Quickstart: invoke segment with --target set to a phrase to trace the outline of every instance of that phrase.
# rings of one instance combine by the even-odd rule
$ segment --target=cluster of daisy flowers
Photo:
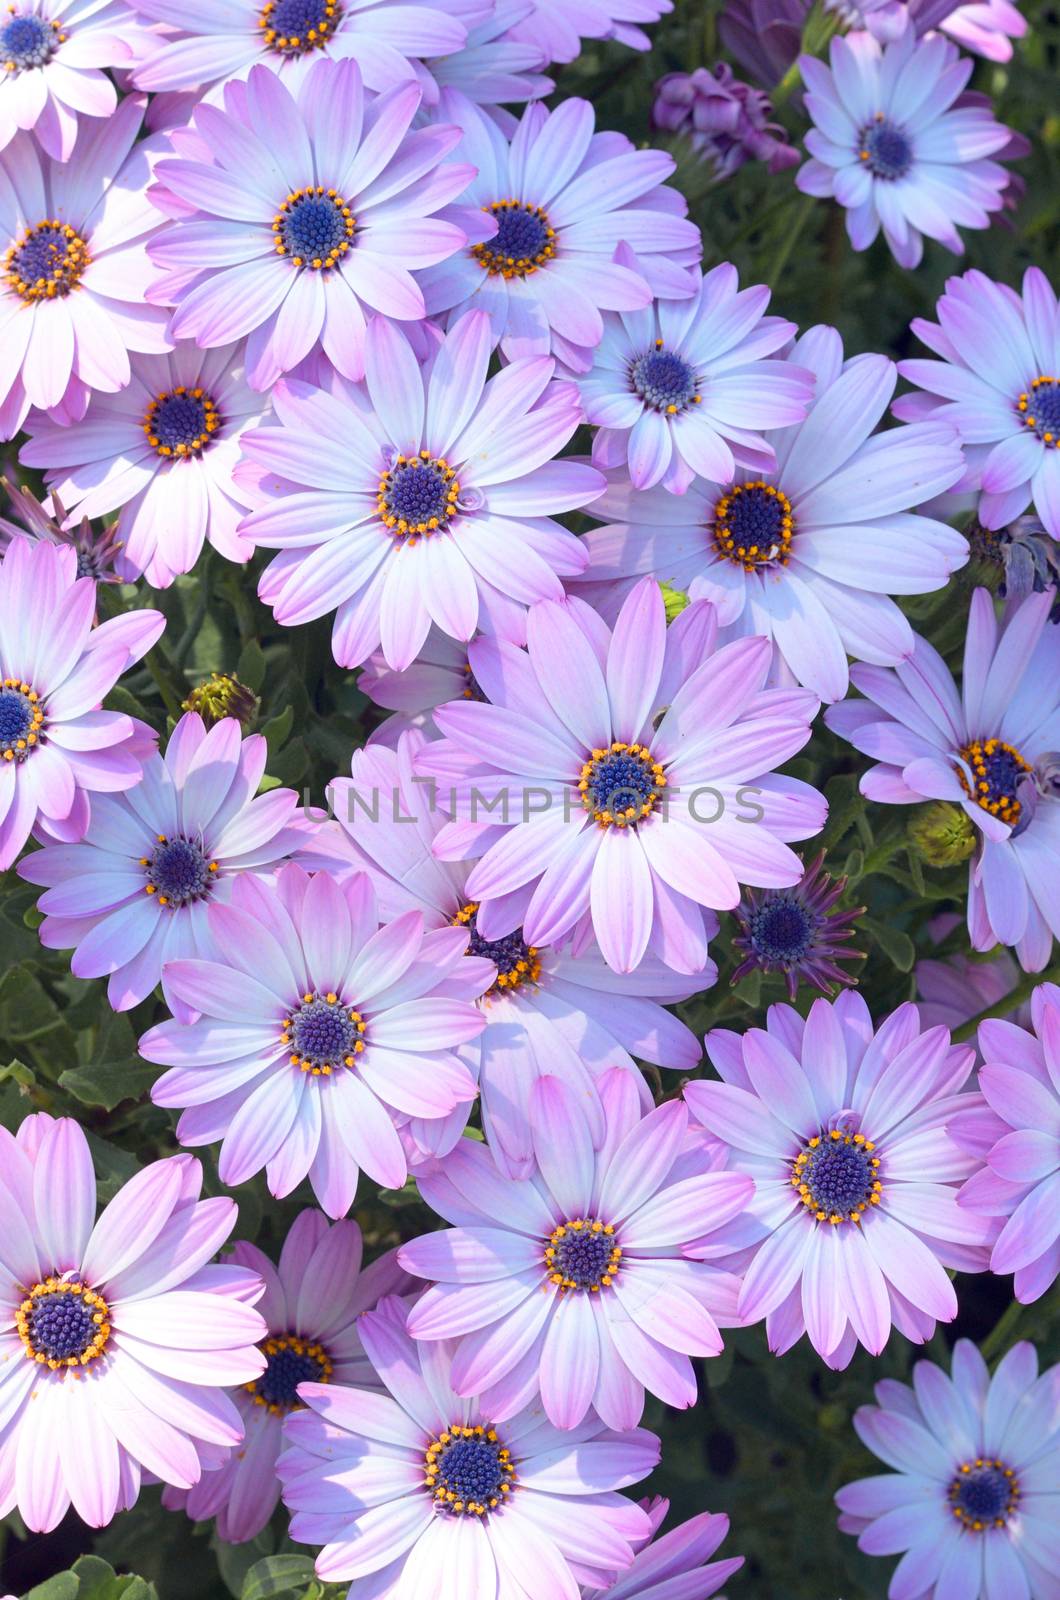
[[[545,100],[585,38],[640,48],[670,0],[11,0],[0,20],[0,435],[45,482],[0,522],[0,865],[38,888],[39,938],[121,1013],[155,1000],[138,1047],[180,1148],[208,1152],[222,1186],[308,1201],[271,1257],[234,1233],[235,1201],[202,1197],[201,1161],[183,1152],[142,1167],[99,1212],[89,1140],[73,1120],[40,1112],[0,1136],[0,1512],[48,1533],[69,1510],[99,1528],[160,1481],[165,1505],[238,1544],[260,1536],[281,1501],[320,1578],[377,1600],[702,1600],[742,1565],[715,1559],[728,1519],[705,1512],[662,1534],[667,1504],[629,1495],[661,1457],[645,1405],[690,1408],[730,1329],[760,1325],[776,1357],[804,1340],[832,1370],[955,1321],[962,1273],[1012,1274],[1019,1302],[1041,1300],[1060,1274],[1060,990],[1043,981],[1023,1010],[956,1044],[952,1032],[1048,966],[1060,927],[1060,635],[1053,540],[1060,538],[1060,308],[1045,274],[1031,266],[1018,290],[974,270],[948,281],[933,321],[912,324],[930,359],[850,351],[830,325],[800,330],[726,262],[708,268],[669,154],[599,127],[586,99]],[[1060,1374],[1018,1343],[994,1371],[962,1340],[949,1377],[926,1361],[853,1419],[860,1440],[895,1471],[842,1489],[839,1524],[870,1554],[900,1555],[893,1600],[1051,1600],[1059,1575]],[[1012,207],[1021,142],[968,87],[972,50],[1001,60],[1022,19],[1001,0],[992,7],[849,6],[826,60],[805,56],[805,194],[839,202],[855,250],[882,236],[902,269]],[[332,655],[387,716],[314,808],[271,778],[250,692],[218,673],[160,733],[107,699],[164,632],[149,594],[204,568],[212,550],[233,568],[258,559],[257,595],[283,629],[330,618]],[[856,909],[814,841],[829,817],[824,794],[787,769],[823,723],[848,746],[870,803],[944,807],[968,875],[966,956],[921,964],[921,998],[874,1017],[857,992]],[[751,159],[794,165],[767,100],[724,67],[661,97],[719,181]],[[901,602],[945,591],[972,551],[959,519],[974,511],[977,546],[1006,551],[1006,601],[974,591],[960,683]],[[672,1008],[710,990],[726,913],[740,978],[777,975],[789,994],[755,1026],[697,1037]],[[354,1208],[367,1183],[395,1192],[412,1183],[438,1225],[367,1263]]]

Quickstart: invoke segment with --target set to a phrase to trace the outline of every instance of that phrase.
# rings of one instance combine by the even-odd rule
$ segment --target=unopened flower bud
[[[977,834],[973,823],[964,810],[958,805],[940,801],[921,806],[908,824],[908,836],[912,845],[924,862],[933,867],[942,868],[956,865],[968,859],[975,850]]]

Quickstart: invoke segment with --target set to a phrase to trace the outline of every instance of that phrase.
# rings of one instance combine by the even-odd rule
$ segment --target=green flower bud
[[[666,621],[669,625],[690,603],[688,594],[661,581],[660,586],[664,602]]]
[[[908,826],[908,835],[910,842],[924,862],[933,867],[942,868],[956,865],[968,859],[975,851],[977,834],[974,824],[962,808],[954,804],[938,801],[919,807]]]
[[[245,729],[249,729],[256,719],[259,702],[251,690],[232,674],[213,672],[210,677],[191,690],[183,705],[184,711],[197,712],[208,728],[226,717],[236,718]]]

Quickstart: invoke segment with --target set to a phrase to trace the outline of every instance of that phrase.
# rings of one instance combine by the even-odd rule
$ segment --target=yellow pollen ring
[[[182,458],[199,457],[221,425],[221,418],[215,403],[209,394],[201,387],[190,388],[180,385],[171,390],[161,392],[150,403],[145,413],[142,428],[148,443],[162,458]],[[172,447],[162,443],[157,431],[158,411],[167,400],[176,397],[187,398],[200,402],[203,410],[203,430],[189,442]]]
[[[577,786],[584,807],[602,827],[626,827],[648,817],[656,807],[659,794],[653,793],[643,802],[614,811],[596,806],[593,795],[595,769],[611,756],[627,755],[642,765],[645,776],[650,777],[656,791],[665,788],[668,782],[663,766],[653,759],[648,748],[637,743],[614,741],[607,749],[594,749],[580,771]]]
[[[3,260],[4,280],[9,288],[24,301],[30,304],[63,296],[80,285],[81,278],[92,260],[86,241],[68,224],[57,218],[44,220],[26,229],[25,233],[7,248]],[[28,280],[15,261],[24,247],[45,233],[57,236],[50,248],[53,260],[49,273]],[[63,243],[63,254],[58,253],[60,239]]]
[[[498,990],[509,993],[524,985],[534,985],[538,983],[542,968],[538,947],[526,946],[526,958],[518,960],[513,968],[506,973],[499,970],[494,985],[482,998],[486,1000]],[[451,920],[452,926],[468,926],[479,909],[479,902],[469,902],[462,907]],[[476,953],[469,947],[469,953]]]
[[[1039,419],[1034,415],[1033,404],[1036,392],[1043,387],[1048,386],[1060,387],[1060,380],[1051,375],[1040,374],[1032,383],[1029,391],[1022,392],[1017,402],[1017,409],[1025,426],[1034,431],[1039,425]],[[1054,448],[1060,448],[1060,436],[1051,431],[1044,431],[1041,435],[1042,442]]]
[[[425,1486],[431,1493],[439,1509],[450,1514],[482,1517],[503,1505],[516,1485],[517,1473],[508,1448],[500,1444],[499,1436],[493,1426],[457,1424],[453,1423],[429,1445],[424,1456]],[[501,1475],[496,1494],[483,1501],[464,1500],[441,1480],[445,1452],[449,1446],[463,1440],[476,1440],[496,1447],[497,1465]]]
[[[1029,774],[1033,768],[1015,747],[995,737],[983,741],[975,740],[961,748],[960,754],[973,774],[971,783],[963,768],[957,767],[957,775],[965,792],[978,806],[1008,825],[1014,826],[1018,823],[1022,810],[1021,802],[1013,795],[1001,794],[996,798],[991,798],[988,761],[999,755],[1009,757],[1018,771]]]
[[[271,1336],[260,1344],[259,1348],[268,1359],[288,1351],[316,1362],[319,1370],[311,1382],[328,1383],[333,1375],[334,1369],[328,1353],[320,1343],[306,1340],[296,1334]],[[260,1386],[263,1381],[263,1377],[244,1383],[243,1390],[252,1397],[253,1404],[266,1410],[272,1415],[283,1416],[295,1409],[302,1409],[303,1403],[297,1398],[288,1406],[269,1401],[261,1392]]]
[[[272,220],[271,230],[275,236],[275,253],[291,260],[296,267],[305,267],[315,271],[327,271],[333,269],[350,248],[356,231],[356,219],[347,203],[335,189],[322,185],[315,185],[291,191]],[[291,253],[283,241],[282,230],[296,204],[302,199],[322,197],[332,201],[342,217],[345,237],[323,257],[308,258]]]
[[[285,54],[304,53],[326,46],[341,20],[338,0],[325,0],[324,15],[319,23],[307,30],[304,36],[279,32],[273,25],[272,20],[278,0],[267,0],[259,13],[258,27],[262,32],[264,41],[269,47]]]
[[[102,1355],[111,1334],[110,1309],[102,1297],[79,1281],[51,1276],[33,1286],[14,1312],[15,1327],[25,1349],[26,1357],[53,1371],[85,1367]],[[35,1308],[35,1302],[44,1297],[57,1294],[67,1294],[78,1297],[92,1310],[91,1321],[95,1331],[91,1340],[82,1353],[65,1358],[53,1358],[34,1346],[30,1321]]]
[[[795,530],[795,520],[791,502],[780,489],[762,480],[753,480],[730,488],[715,505],[713,534],[716,549],[719,555],[742,567],[749,573],[768,565],[786,565],[789,560],[792,537]],[[733,513],[741,498],[753,491],[759,492],[776,503],[780,510],[778,536],[768,547],[740,542],[733,526]]]
[[[850,1134],[838,1129],[831,1129],[826,1136],[820,1135],[810,1138],[792,1163],[790,1185],[797,1190],[800,1203],[811,1212],[817,1222],[838,1226],[844,1223],[859,1225],[866,1211],[880,1204],[884,1187],[879,1176],[882,1161],[874,1153],[877,1145],[862,1133]],[[869,1156],[868,1165],[874,1176],[866,1199],[846,1212],[821,1209],[808,1183],[806,1170],[816,1151],[828,1144],[853,1146]]]
[[[0,759],[9,762],[24,760],[29,753],[40,742],[45,718],[40,696],[30,684],[17,677],[5,677],[2,684],[3,689],[22,696],[30,708],[29,722],[24,733],[15,738],[0,742]]]
[[[558,1225],[551,1234],[544,1250],[544,1260],[549,1282],[557,1287],[561,1295],[571,1292],[599,1293],[601,1289],[611,1287],[621,1266],[622,1248],[614,1241],[615,1227],[591,1218],[577,1218]],[[596,1283],[584,1285],[578,1283],[562,1270],[557,1254],[566,1239],[582,1233],[596,1235],[612,1242],[605,1268]]]
[[[458,511],[458,502],[461,486],[454,469],[444,457],[432,457],[427,449],[422,449],[417,453],[396,455],[389,469],[382,474],[378,482],[376,512],[385,529],[396,538],[407,541],[410,546],[414,546],[419,537],[427,537],[445,527]],[[407,472],[423,468],[433,470],[446,484],[445,502],[439,515],[418,521],[412,521],[393,513],[390,500],[397,480]]]
[[[295,1019],[293,1015],[284,1018],[281,1027],[281,1044],[289,1052],[289,1065],[297,1067],[305,1074],[328,1077],[341,1065],[351,1069],[356,1063],[356,1056],[364,1052],[366,1024],[361,1013],[355,1009],[342,1006],[342,1010],[358,1035],[350,1052],[334,1061],[315,1062],[299,1054],[292,1044],[292,1030]],[[319,997],[313,992],[307,992],[302,997],[301,1004],[310,1005],[319,998],[331,1005],[338,1005],[338,996],[332,992]]]
[[[542,223],[546,243],[532,256],[516,257],[502,254],[493,248],[493,240],[473,245],[470,254],[490,276],[501,276],[506,279],[529,277],[556,256],[556,234],[549,221],[547,212],[538,205],[522,202],[514,198],[507,198],[484,205],[481,210],[498,218],[511,211],[522,211],[535,217]]]

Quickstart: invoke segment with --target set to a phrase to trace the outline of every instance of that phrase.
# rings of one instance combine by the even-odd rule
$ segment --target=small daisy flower
[[[710,1561],[729,1532],[729,1517],[703,1512],[664,1534],[656,1533],[638,1552],[629,1568],[618,1577],[618,1581],[604,1591],[588,1584],[581,1587],[582,1600],[604,1600],[605,1593],[612,1600],[707,1600],[744,1565],[744,1557],[729,1557],[716,1562]],[[660,1526],[669,1508],[669,1502],[664,1499],[645,1507],[656,1526]]]
[[[390,1252],[362,1270],[363,1241],[358,1223],[349,1219],[329,1224],[318,1210],[301,1211],[287,1232],[277,1266],[256,1246],[239,1240],[227,1260],[261,1278],[266,1289],[257,1306],[268,1327],[260,1346],[266,1369],[231,1393],[244,1428],[243,1443],[228,1453],[222,1466],[206,1472],[190,1490],[166,1488],[162,1504],[199,1522],[215,1518],[217,1534],[226,1543],[243,1543],[256,1537],[268,1523],[281,1495],[276,1469],[286,1418],[303,1404],[297,1392],[302,1381],[376,1387],[375,1372],[363,1350],[355,1321],[384,1295],[405,1293],[414,1286]]]
[[[988,531],[1004,529],[1032,504],[1048,534],[1060,540],[1060,311],[1049,280],[1035,267],[1024,274],[1022,295],[975,270],[950,281],[936,308],[938,324],[915,318],[911,327],[939,360],[915,359],[901,363],[900,373],[926,393],[901,397],[895,412],[921,411],[931,396],[931,415],[952,423],[964,441],[970,471],[959,487],[979,490],[978,516]],[[983,330],[989,328],[998,334],[984,341]]]
[[[246,372],[251,387],[263,391],[318,348],[350,379],[363,375],[365,315],[372,311],[406,321],[424,317],[424,298],[413,272],[444,260],[466,242],[465,230],[432,215],[462,192],[472,174],[468,167],[442,161],[459,136],[446,126],[411,130],[422,93],[413,83],[366,100],[356,63],[320,60],[292,89],[266,67],[253,68],[245,84],[226,88],[223,109],[202,103],[193,114],[193,138],[172,138],[179,154],[158,163],[158,181],[182,209],[151,245],[151,259],[163,274],[150,289],[153,303],[173,306],[170,333],[211,349],[247,337]]]
[[[137,86],[150,91],[206,90],[208,101],[218,102],[225,82],[246,78],[256,64],[296,84],[319,58],[356,61],[367,87],[376,93],[417,81],[433,103],[438,91],[423,61],[463,51],[468,42],[468,23],[479,20],[482,7],[473,0],[345,0],[209,0],[208,6],[190,7],[185,0],[135,0],[140,15],[167,25],[165,41],[140,50],[134,77]]]
[[[6,550],[12,539],[27,538],[74,550],[77,558],[76,577],[88,577],[97,582],[112,584],[122,581],[113,568],[122,544],[116,522],[94,529],[87,516],[82,516],[79,522],[70,518],[70,527],[64,526],[67,520],[61,501],[53,494],[48,497],[48,504],[39,501],[27,486],[15,484],[0,475],[0,488],[6,493],[17,524],[0,517],[0,553]]]
[[[126,66],[146,36],[129,5],[119,0],[8,0],[0,14],[0,150],[7,146],[19,130],[32,130],[43,151],[57,161],[66,162],[72,154],[78,130],[78,113],[99,119],[111,116],[118,105],[115,87],[104,69]]]
[[[964,251],[959,227],[984,229],[1003,205],[1010,174],[998,161],[989,159],[1005,149],[1012,131],[996,121],[988,104],[955,106],[975,65],[939,34],[918,42],[914,28],[883,48],[867,31],[832,40],[829,66],[807,55],[799,58],[806,89],[806,107],[815,124],[804,139],[811,158],[797,173],[796,184],[805,194],[835,198],[846,210],[847,231],[855,250],[866,250],[881,230],[898,265],[914,269],[922,259],[923,235],[937,240],[958,255]]]
[[[761,432],[803,422],[813,396],[814,374],[787,361],[766,359],[790,341],[796,325],[765,314],[771,291],[762,285],[739,291],[736,268],[724,263],[709,272],[692,298],[676,301],[656,301],[647,309],[606,315],[604,337],[594,353],[592,368],[578,383],[589,423],[599,424],[593,446],[593,461],[602,468],[627,465],[634,488],[641,491],[659,483],[673,493],[684,493],[696,475],[726,484],[734,477],[737,456],[743,466],[770,470],[776,465],[774,451]]]
[[[991,1375],[974,1343],[962,1338],[953,1349],[952,1378],[932,1362],[920,1361],[914,1366],[912,1387],[887,1378],[876,1386],[877,1405],[859,1407],[852,1420],[859,1439],[893,1471],[846,1485],[836,1496],[840,1530],[857,1536],[859,1547],[869,1555],[902,1555],[887,1592],[897,1600],[1051,1600],[1060,1568],[1060,1538],[1055,1513],[1057,1473],[1060,1469],[1060,1427],[1057,1420],[1060,1364],[1039,1375],[1036,1349],[1025,1341],[1012,1346]]]
[[[917,637],[913,654],[892,671],[855,665],[850,676],[866,699],[845,701],[826,712],[827,726],[877,762],[859,780],[863,795],[886,804],[908,804],[935,798],[960,805],[981,834],[981,845],[969,864],[968,928],[973,950],[986,952],[1000,944],[1013,947],[1024,971],[1039,972],[1048,962],[1054,936],[1060,936],[1060,800],[1052,781],[1060,738],[1060,629],[1048,622],[1054,593],[1031,594],[1012,610],[999,629],[991,593],[977,588],[970,607],[960,696],[942,658],[925,639]]]
[[[424,1574],[425,1594],[522,1595],[528,1600],[578,1600],[580,1576],[605,1584],[632,1561],[635,1548],[651,1534],[651,1521],[641,1506],[615,1492],[647,1476],[659,1459],[659,1440],[644,1429],[615,1433],[591,1418],[569,1433],[559,1432],[532,1406],[496,1425],[480,1399],[460,1397],[449,1380],[452,1344],[415,1342],[406,1330],[406,1312],[399,1299],[389,1298],[359,1320],[361,1339],[387,1395],[342,1385],[305,1383],[299,1391],[306,1408],[287,1420],[288,1447],[277,1462],[294,1541],[322,1546],[315,1571],[324,1582],[365,1580],[375,1600],[399,1600],[416,1592],[418,1574]],[[452,1576],[441,1590],[440,1574]]]
[[[999,1019],[988,1019],[979,1026],[979,1044],[984,1063],[979,1072],[979,1087],[993,1113],[990,1143],[985,1154],[986,1168],[966,1182],[958,1202],[973,1212],[1006,1219],[992,1251],[991,1269],[998,1273],[1014,1273],[1016,1298],[1027,1304],[1045,1295],[1060,1274],[1060,991],[1055,984],[1042,984],[1032,993],[1030,1030]]]
[[[882,355],[863,354],[844,360],[842,341],[834,328],[816,327],[798,340],[788,358],[799,374],[806,367],[816,376],[816,395],[806,420],[769,434],[777,464],[771,469],[740,470],[727,484],[698,479],[678,498],[658,488],[640,493],[618,472],[589,514],[607,524],[586,534],[590,560],[578,592],[613,603],[645,572],[717,607],[725,638],[768,633],[776,646],[775,681],[800,683],[828,702],[843,699],[849,684],[848,656],[891,666],[910,653],[915,636],[892,596],[939,590],[968,559],[968,541],[946,523],[913,513],[918,506],[956,482],[965,468],[960,446],[951,424],[933,419],[877,433],[898,380],[895,364]]]
[[[75,550],[22,536],[12,540],[0,565],[0,871],[12,866],[38,820],[66,828],[77,838],[87,822],[89,793],[98,806],[115,791],[128,790],[141,782],[142,766],[136,746],[143,726],[124,714],[100,709],[103,699],[126,668],[149,650],[164,630],[165,618],[155,610],[137,610],[93,628],[97,589],[91,577],[78,578]]]
[[[258,1346],[267,1329],[254,1304],[263,1291],[260,1279],[246,1268],[208,1264],[236,1225],[236,1206],[230,1198],[199,1199],[203,1174],[198,1162],[186,1155],[153,1162],[124,1184],[96,1220],[96,1182],[87,1140],[75,1121],[38,1114],[25,1119],[15,1136],[0,1129],[3,1175],[0,1185],[0,1259],[3,1332],[0,1336],[0,1516],[17,1509],[32,1532],[50,1532],[71,1508],[91,1527],[102,1527],[137,1501],[143,1474],[185,1490],[195,1485],[213,1452],[241,1443],[243,1420],[226,1389],[261,1378],[267,1364]]]
[[[136,797],[107,795],[92,800],[91,819],[80,844],[48,845],[20,863],[20,876],[47,888],[37,904],[46,917],[39,934],[46,948],[74,949],[70,970],[81,979],[108,976],[108,999],[115,1010],[126,1010],[143,1000],[160,983],[164,961],[211,951],[205,914],[212,901],[227,899],[237,874],[272,869],[311,836],[317,825],[297,814],[298,796],[287,788],[257,794],[267,755],[266,740],[258,735],[242,740],[239,722],[229,717],[207,731],[199,715],[188,712],[172,731],[165,756],[153,755],[145,762]]]
[[[676,190],[661,186],[674,170],[674,159],[662,151],[636,150],[620,134],[595,132],[595,115],[589,101],[570,98],[551,111],[536,103],[527,107],[510,141],[490,116],[458,95],[444,94],[438,114],[461,127],[464,136],[454,154],[477,170],[461,197],[461,207],[478,207],[497,230],[419,275],[429,313],[458,317],[474,307],[489,314],[493,344],[499,344],[507,360],[553,352],[573,371],[586,371],[604,332],[603,312],[644,310],[654,295],[690,296],[697,287],[689,268],[698,265],[702,248],[698,229],[685,217],[686,204]],[[623,242],[636,254],[635,268],[614,258]]]
[[[729,1167],[754,1177],[755,1190],[740,1243],[746,1252],[738,1312],[744,1323],[766,1318],[770,1349],[782,1355],[806,1332],[817,1353],[834,1369],[847,1367],[859,1343],[877,1356],[889,1340],[892,1326],[919,1344],[957,1314],[957,1298],[946,1268],[984,1271],[996,1225],[957,1206],[957,1186],[981,1164],[950,1136],[947,1125],[961,1110],[981,1108],[981,1097],[963,1089],[974,1057],[970,1047],[952,1047],[945,1028],[922,1031],[915,1006],[902,1005],[875,1030],[862,997],[848,991],[833,1003],[817,999],[805,1021],[787,1005],[770,1007],[766,1029],[707,1034],[706,1049],[723,1082],[699,1080],[685,1086],[685,1100],[709,1133],[729,1148]]]
[[[122,547],[117,566],[126,581],[144,575],[154,588],[168,587],[176,576],[193,569],[206,539],[231,561],[247,561],[254,550],[236,531],[250,504],[233,480],[242,433],[261,421],[264,399],[246,386],[237,345],[206,352],[186,343],[169,355],[133,357],[131,384],[118,394],[96,396],[87,421],[73,428],[58,426],[36,413],[28,421],[29,442],[19,452],[22,463],[44,469],[47,483],[69,510],[69,526],[80,516],[99,517],[121,509]]]
[[[447,819],[416,771],[416,757],[426,747],[422,734],[406,731],[393,750],[375,745],[353,754],[351,779],[337,779],[328,794],[355,863],[369,872],[387,918],[419,909],[428,928],[462,927],[468,930],[467,956],[489,964],[489,985],[478,1002],[487,1020],[485,1031],[458,1052],[479,1085],[482,1121],[498,1164],[514,1177],[527,1177],[535,1164],[528,1117],[531,1086],[545,1072],[562,1079],[578,1096],[597,1147],[606,1133],[598,1082],[610,1067],[627,1071],[644,1110],[651,1110],[651,1096],[634,1058],[681,1070],[693,1069],[702,1054],[696,1036],[663,1006],[707,989],[717,978],[713,961],[692,977],[671,972],[657,958],[647,957],[634,974],[618,976],[607,966],[593,942],[573,948],[529,944],[521,927],[496,940],[485,939],[478,925],[478,907],[466,890],[473,863],[439,861],[431,846]],[[446,1124],[433,1124],[421,1133],[427,1153],[445,1154],[462,1131],[468,1108],[462,1106]],[[506,671],[502,652],[475,646],[490,681]]]
[[[478,698],[482,695],[471,670],[467,644],[451,638],[432,624],[416,660],[401,672],[392,669],[379,649],[366,660],[358,679],[358,687],[375,704],[393,713],[371,736],[371,741],[395,745],[402,731],[429,723],[431,712],[438,706],[453,700]]]
[[[256,507],[241,526],[247,541],[280,551],[259,582],[259,594],[284,625],[297,625],[335,611],[332,649],[339,665],[357,666],[379,647],[391,669],[403,670],[417,658],[433,621],[448,636],[467,642],[485,618],[506,631],[524,629],[527,604],[563,595],[562,579],[582,571],[586,558],[580,542],[550,515],[581,507],[601,492],[603,477],[588,465],[553,459],[571,438],[582,416],[573,386],[551,382],[554,363],[545,356],[520,358],[487,381],[490,351],[489,321],[473,312],[456,324],[423,367],[403,333],[385,317],[374,318],[368,330],[366,385],[335,384],[331,393],[287,381],[272,395],[278,423],[247,433],[242,445],[249,464],[239,480],[254,490]]]
[[[1019,967],[1007,951],[1001,950],[989,960],[956,953],[943,958],[929,958],[918,961],[915,970],[918,1009],[925,1026],[943,1025],[954,1031],[986,1009],[995,1007],[1016,988],[1020,978]],[[945,913],[928,922],[928,932],[933,942],[940,943],[960,926],[962,918],[955,913]],[[1021,1005],[1013,1018],[1022,1026],[1029,1025],[1030,1009]]]
[[[5,354],[0,373],[0,438],[12,438],[20,430],[31,405],[51,412],[62,422],[81,420],[93,389],[114,393],[130,382],[129,352],[158,353],[171,348],[165,333],[166,313],[144,303],[154,273],[143,246],[163,220],[147,196],[155,145],[137,141],[146,104],[143,96],[127,96],[111,118],[82,123],[72,160],[60,164],[41,154],[29,136],[14,139],[0,154],[0,345]]]
[[[177,1135],[189,1147],[220,1141],[220,1181],[234,1187],[265,1167],[271,1193],[283,1198],[307,1177],[325,1213],[344,1216],[354,1199],[360,1167],[385,1188],[401,1188],[408,1168],[396,1124],[445,1117],[476,1096],[476,1085],[453,1051],[480,1033],[486,1021],[473,1003],[491,977],[485,963],[463,961],[468,935],[462,927],[425,933],[421,914],[413,912],[380,926],[375,895],[364,874],[347,875],[340,887],[326,872],[309,875],[291,863],[269,885],[248,875],[233,885],[229,903],[209,907],[212,959],[179,959],[166,964],[166,986],[198,1021],[161,1023],[139,1041],[143,1057],[170,1069],[152,1090],[157,1105],[185,1107]]]
[[[459,1393],[479,1396],[494,1420],[501,1421],[540,1393],[546,1415],[557,1428],[577,1428],[591,1407],[610,1428],[633,1428],[641,1418],[646,1389],[674,1407],[692,1406],[698,1393],[691,1357],[715,1356],[723,1350],[719,1323],[734,1325],[739,1282],[731,1274],[682,1258],[682,1248],[696,1239],[715,1255],[726,1252],[726,1224],[744,1210],[755,1189],[749,1176],[716,1170],[701,1144],[689,1137],[686,1105],[674,1100],[644,1115],[628,1076],[618,1069],[603,1074],[600,1090],[606,1133],[597,1152],[577,1094],[559,1079],[546,1074],[533,1083],[527,1113],[538,1171],[527,1180],[508,1184],[487,1147],[463,1139],[449,1156],[417,1173],[421,1192],[431,1207],[454,1226],[402,1245],[397,1255],[404,1268],[433,1282],[410,1310],[407,1329],[419,1340],[457,1339],[450,1379]]]
[[[865,953],[845,946],[855,933],[856,921],[866,908],[860,906],[844,912],[836,908],[846,889],[847,878],[833,879],[823,868],[825,854],[822,850],[808,866],[800,882],[791,888],[747,892],[734,913],[740,930],[731,943],[741,959],[730,981],[735,984],[752,971],[783,974],[791,1002],[795,1000],[800,984],[811,984],[827,995],[834,995],[836,985],[855,985],[857,978],[836,963],[863,960]]]

